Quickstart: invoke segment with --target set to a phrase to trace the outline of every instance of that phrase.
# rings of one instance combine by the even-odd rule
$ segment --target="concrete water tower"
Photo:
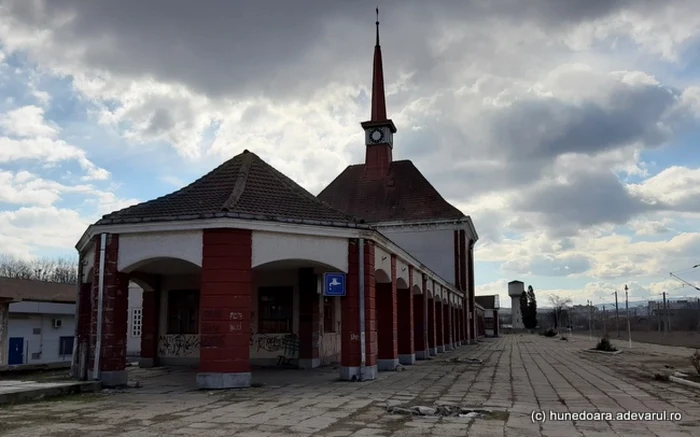
[[[511,298],[511,309],[512,321],[513,329],[525,329],[523,322],[520,307],[520,298],[522,294],[525,290],[523,282],[515,280],[508,283],[508,293]]]

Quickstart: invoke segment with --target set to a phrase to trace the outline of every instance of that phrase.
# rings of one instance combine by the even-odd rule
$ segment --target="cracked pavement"
[[[513,334],[497,339],[489,339],[475,346],[465,346],[397,372],[381,372],[377,380],[364,382],[339,382],[336,368],[309,370],[266,370],[254,372],[254,380],[264,384],[258,388],[212,392],[194,390],[194,372],[183,369],[130,369],[130,381],[140,383],[140,387],[0,408],[0,436],[119,436],[142,437],[169,436],[410,436],[549,436],[553,437],[582,436],[700,436],[700,390],[653,380],[648,369],[668,361],[680,367],[692,353],[691,349],[635,344],[632,350],[612,356],[582,352],[594,344],[585,337],[575,337],[568,341],[528,334]],[[683,415],[679,422],[567,421],[532,422],[532,411],[577,412],[628,412],[673,412]],[[388,413],[387,406],[433,406],[440,404],[490,409],[492,414],[477,418],[417,416]],[[458,359],[475,358],[483,359],[483,364],[467,363]]]

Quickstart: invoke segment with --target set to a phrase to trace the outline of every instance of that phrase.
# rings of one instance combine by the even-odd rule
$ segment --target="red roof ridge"
[[[250,152],[246,149],[243,153],[242,162],[239,170],[237,179],[231,194],[221,207],[221,211],[226,212],[230,212],[238,202],[245,189],[248,178],[248,175],[254,158],[258,158],[255,154]]]

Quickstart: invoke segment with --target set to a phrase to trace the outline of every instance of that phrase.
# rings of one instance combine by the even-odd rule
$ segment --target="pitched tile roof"
[[[0,299],[8,299],[16,301],[34,301],[64,303],[76,303],[77,289],[75,284],[71,284],[52,282],[34,280],[0,277]]]
[[[365,164],[349,166],[316,197],[338,209],[370,223],[401,221],[445,220],[466,218],[463,213],[444,199],[410,160],[392,161],[388,176],[384,179],[368,179],[364,178]]]
[[[245,150],[244,152],[227,161],[209,173],[187,186],[173,193],[105,215],[97,223],[98,225],[109,224],[183,220],[225,217],[336,226],[357,226],[358,220],[351,216],[335,209],[320,200],[280,172],[265,162],[255,154]]]

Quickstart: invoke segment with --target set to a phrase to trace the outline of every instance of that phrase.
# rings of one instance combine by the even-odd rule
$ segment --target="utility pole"
[[[664,335],[668,332],[667,317],[667,309],[666,292],[663,292],[663,317],[662,319],[664,323]]]
[[[617,335],[618,339],[620,337],[619,322],[619,317],[618,298],[618,294],[616,290],[615,293],[615,311],[616,327]]]
[[[625,294],[626,304],[627,324],[629,345],[629,347],[632,348],[631,331],[631,326],[629,310],[628,292],[628,288],[626,284],[625,286]]]
[[[607,314],[605,305],[603,304],[602,308],[603,310],[603,331],[604,335],[607,335]]]
[[[587,300],[588,311],[589,333],[589,340],[592,340],[592,311],[591,304],[590,300]],[[700,299],[699,302],[700,304]]]

